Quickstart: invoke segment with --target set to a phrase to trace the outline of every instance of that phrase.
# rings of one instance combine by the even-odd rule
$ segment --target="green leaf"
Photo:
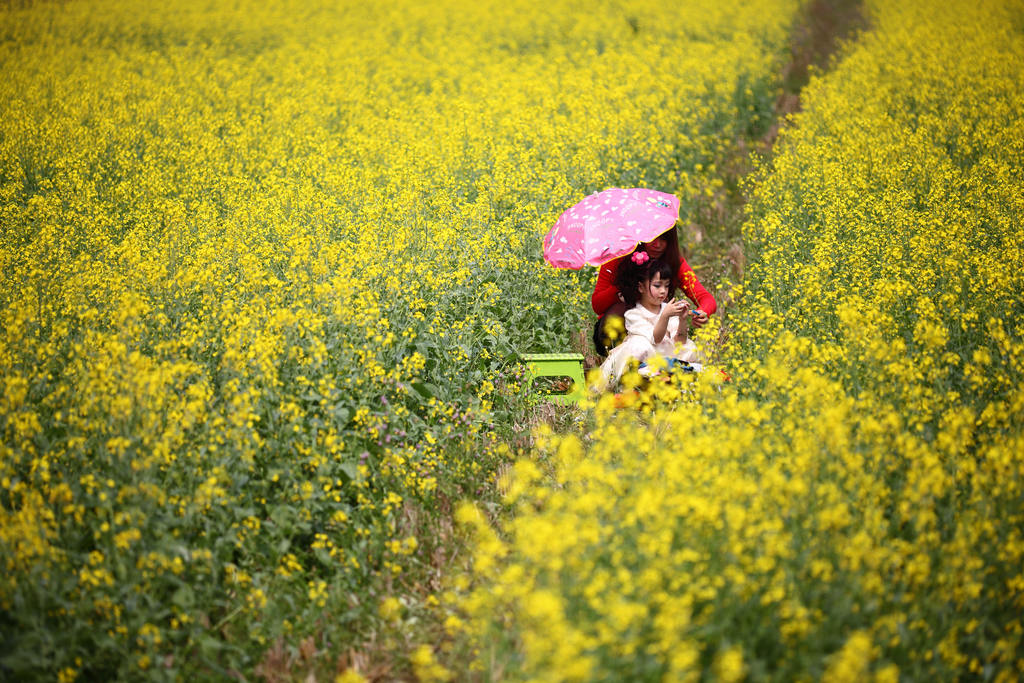
[[[348,407],[342,406],[336,406],[332,411],[336,421],[342,425],[347,424],[351,416],[351,411]]]
[[[342,472],[348,477],[349,481],[357,481],[360,476],[357,463],[353,462],[342,462],[339,466]]]
[[[274,524],[282,528],[290,528],[294,518],[294,512],[289,506],[283,505],[278,505],[272,509],[269,515]]]
[[[430,383],[426,382],[415,381],[410,384],[414,389],[425,398],[431,398],[435,397],[440,393],[438,387]]]
[[[190,586],[186,584],[178,588],[173,594],[171,599],[172,603],[186,610],[190,609],[194,603],[194,592]]]

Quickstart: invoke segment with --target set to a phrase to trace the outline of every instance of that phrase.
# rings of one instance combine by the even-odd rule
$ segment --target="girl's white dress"
[[[675,336],[679,328],[680,321],[679,317],[673,317],[668,320],[666,334],[658,344],[654,343],[654,326],[661,312],[653,313],[639,304],[624,313],[627,336],[623,342],[612,349],[601,367],[605,385],[620,378],[632,357],[642,362],[656,355],[673,358],[691,363],[699,362],[699,353],[693,341],[688,339],[684,342],[675,342]]]

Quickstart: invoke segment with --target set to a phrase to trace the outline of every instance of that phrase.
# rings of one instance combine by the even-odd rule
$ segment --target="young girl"
[[[621,344],[612,349],[601,368],[605,383],[619,380],[631,358],[643,362],[656,355],[695,364],[699,356],[695,345],[687,335],[690,307],[687,301],[667,300],[672,287],[672,270],[664,261],[651,258],[646,252],[637,251],[619,266],[616,281],[627,307],[624,318],[627,336]]]

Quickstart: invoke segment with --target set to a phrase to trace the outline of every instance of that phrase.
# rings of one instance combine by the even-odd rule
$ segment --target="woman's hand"
[[[691,319],[692,323],[694,327],[699,328],[703,326],[708,322],[709,318],[708,314],[704,311],[700,309],[696,309],[693,313]]]

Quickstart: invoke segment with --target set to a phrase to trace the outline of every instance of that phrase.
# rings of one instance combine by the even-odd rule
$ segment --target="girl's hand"
[[[709,319],[708,314],[704,311],[700,309],[694,310],[691,318],[693,325],[697,328],[701,327],[707,323]]]
[[[689,307],[688,302],[682,301],[678,301],[674,298],[666,303],[661,315],[667,318],[676,317],[687,314]]]

